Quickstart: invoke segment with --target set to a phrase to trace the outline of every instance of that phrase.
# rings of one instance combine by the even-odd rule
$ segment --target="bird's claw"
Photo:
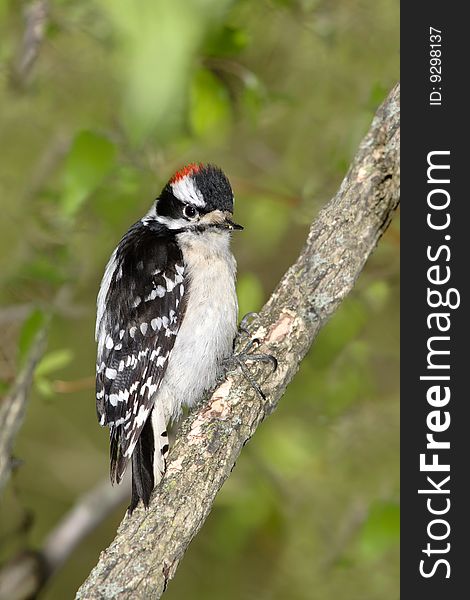
[[[273,372],[277,370],[278,362],[274,356],[265,353],[255,354],[251,354],[251,352],[255,346],[260,346],[262,342],[259,338],[251,338],[238,353],[232,355],[230,362],[234,365],[240,367],[243,374],[251,386],[262,399],[266,401],[266,396],[248,369],[245,363],[248,362],[253,362],[270,363],[273,368]],[[246,327],[247,322],[258,315],[257,313],[251,312],[246,315],[242,320],[239,327],[239,337],[241,332],[249,336],[249,332]]]

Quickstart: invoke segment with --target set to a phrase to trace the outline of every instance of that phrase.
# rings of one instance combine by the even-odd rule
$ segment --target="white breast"
[[[183,405],[191,406],[200,399],[205,391],[213,386],[221,370],[221,362],[231,354],[233,341],[236,334],[238,307],[235,286],[236,263],[229,247],[230,233],[213,230],[204,234],[184,233],[178,236],[189,280],[188,302],[184,318],[171,353],[166,374],[156,397],[156,402],[163,402],[167,418],[177,418],[180,414]]]

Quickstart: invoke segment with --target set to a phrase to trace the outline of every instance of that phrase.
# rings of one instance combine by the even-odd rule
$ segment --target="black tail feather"
[[[154,450],[154,437],[151,417],[150,413],[140,435],[132,455],[132,494],[131,503],[129,507],[129,512],[132,512],[136,507],[140,499],[142,499],[144,506],[148,507],[154,486],[154,472],[153,468]]]
[[[122,427],[119,426],[111,428],[110,433],[110,477],[112,484],[120,484],[128,464],[129,458],[123,455],[120,441],[123,434]]]
[[[124,458],[121,452],[120,442],[121,428],[119,425],[117,428],[110,428],[110,478],[113,485],[116,483],[120,483],[128,460]]]

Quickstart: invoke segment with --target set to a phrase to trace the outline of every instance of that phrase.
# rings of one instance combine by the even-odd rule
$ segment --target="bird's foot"
[[[245,363],[249,362],[258,362],[271,364],[273,368],[273,372],[277,370],[278,363],[277,359],[272,355],[265,353],[252,353],[252,350],[261,344],[261,340],[257,338],[251,338],[239,352],[235,353],[227,359],[226,363],[227,371],[233,370],[239,367],[242,373],[251,386],[262,399],[266,401],[266,396],[252,374]],[[251,337],[248,327],[251,320],[258,315],[254,312],[250,312],[245,315],[240,323],[237,336],[233,344],[243,336]]]

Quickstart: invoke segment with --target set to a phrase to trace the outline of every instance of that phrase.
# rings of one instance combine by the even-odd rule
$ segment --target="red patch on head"
[[[185,177],[196,173],[203,167],[203,163],[190,163],[175,173],[170,180],[170,184],[176,183]]]

